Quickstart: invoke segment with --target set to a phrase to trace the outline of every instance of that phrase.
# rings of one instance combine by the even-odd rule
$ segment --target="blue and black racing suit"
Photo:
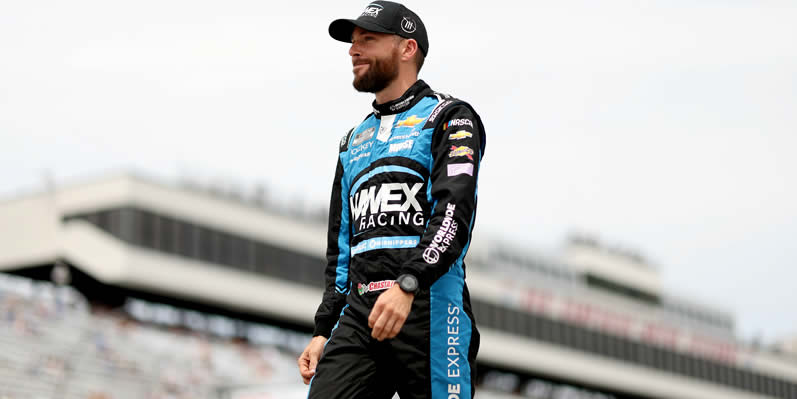
[[[390,398],[397,390],[402,398],[472,398],[475,372],[475,359],[479,344],[479,334],[474,323],[465,277],[464,258],[468,248],[476,214],[478,167],[485,150],[485,134],[480,118],[470,105],[458,99],[432,91],[421,79],[399,98],[384,104],[374,104],[374,112],[342,138],[330,204],[326,277],[326,289],[316,315],[314,336],[321,335],[329,338],[310,388],[310,398]],[[410,315],[396,338],[380,342],[371,338],[367,320],[371,309],[380,293],[391,287],[398,276],[405,273],[416,276],[420,287],[415,297]]]

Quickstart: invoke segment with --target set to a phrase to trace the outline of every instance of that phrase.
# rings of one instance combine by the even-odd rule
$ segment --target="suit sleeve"
[[[343,167],[339,156],[330,200],[328,234],[328,242],[326,255],[327,263],[325,271],[325,288],[322,301],[315,315],[315,328],[312,336],[322,335],[328,338],[345,304],[349,286],[348,276],[350,252],[349,248],[350,232],[348,198],[346,184],[343,180]]]
[[[408,262],[401,269],[402,274],[411,274],[417,277],[421,289],[427,289],[453,266],[463,259],[468,247],[475,217],[477,197],[477,180],[479,172],[480,161],[483,155],[485,139],[483,126],[478,116],[469,105],[462,103],[449,106],[436,125],[431,146],[433,163],[429,181],[429,191],[433,208],[429,222],[419,243]]]

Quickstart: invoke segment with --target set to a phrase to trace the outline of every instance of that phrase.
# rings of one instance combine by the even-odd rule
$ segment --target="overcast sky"
[[[797,5],[794,1],[716,0],[565,0],[487,3],[413,1],[405,3],[423,18],[430,36],[430,50],[421,76],[436,89],[470,101],[484,119],[489,141],[480,178],[478,230],[542,251],[555,252],[570,231],[584,231],[598,235],[604,242],[639,249],[660,268],[667,291],[720,306],[736,314],[740,337],[762,336],[766,341],[797,332],[797,186]],[[327,203],[340,136],[369,112],[372,95],[354,93],[347,45],[328,38],[327,27],[332,18],[358,16],[366,1],[162,1],[112,2],[104,0],[41,1],[27,0],[0,4],[0,196],[7,197],[41,186],[47,170],[59,184],[102,175],[110,171],[134,170],[171,180],[185,175],[237,181],[246,188],[262,181],[287,197],[318,205]]]

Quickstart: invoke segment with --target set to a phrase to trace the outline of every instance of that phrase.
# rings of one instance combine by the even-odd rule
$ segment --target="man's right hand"
[[[316,367],[323,351],[327,338],[319,335],[312,338],[312,339],[298,359],[299,368],[303,381],[306,385],[310,383],[311,378],[315,375]]]

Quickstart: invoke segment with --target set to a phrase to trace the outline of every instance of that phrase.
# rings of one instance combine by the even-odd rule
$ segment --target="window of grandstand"
[[[631,298],[635,300],[644,302],[656,305],[660,304],[661,300],[657,296],[638,290],[628,287],[588,273],[586,276],[586,283],[590,286],[605,290],[613,293]]]
[[[124,208],[86,214],[69,216],[65,220],[80,219],[85,220],[95,225],[130,244],[206,262],[223,265],[320,287],[323,286],[323,273],[324,261],[321,256],[316,257],[237,235],[155,214],[150,212],[133,208]],[[114,224],[108,222],[115,219],[119,220],[118,227],[111,228]]]

